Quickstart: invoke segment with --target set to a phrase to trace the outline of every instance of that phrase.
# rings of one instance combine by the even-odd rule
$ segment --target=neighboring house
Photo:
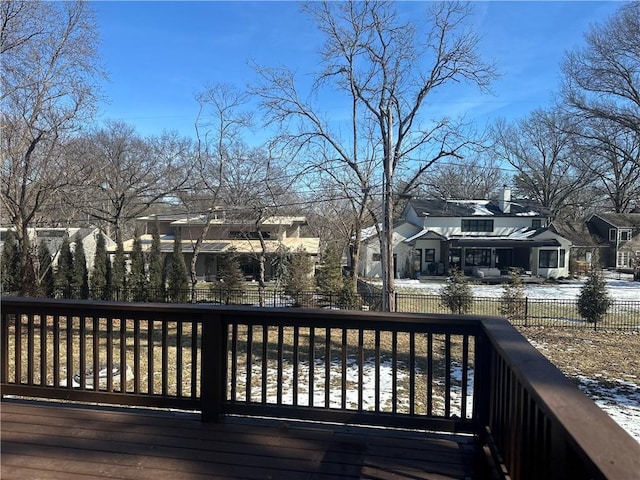
[[[569,276],[569,251],[572,243],[550,227],[547,216],[541,206],[512,201],[509,189],[505,188],[498,200],[456,200],[414,199],[409,201],[400,220],[394,228],[394,270],[397,278],[414,278],[425,275],[444,275],[453,267],[459,268],[467,274],[479,277],[506,275],[512,266],[537,277],[558,278]],[[365,276],[380,276],[379,249],[375,251],[375,240],[367,239],[363,253],[361,274]]]
[[[265,265],[265,280],[274,278],[276,258],[280,253],[285,251],[293,255],[300,254],[312,256],[315,262],[319,252],[320,238],[305,236],[306,216],[273,216],[267,217],[256,223],[255,219],[238,217],[231,218],[224,209],[216,208],[209,214],[187,215],[151,215],[137,219],[143,251],[148,251],[152,243],[152,233],[157,226],[160,236],[162,253],[173,253],[175,235],[180,234],[182,252],[189,269],[196,242],[207,222],[208,215],[214,217],[207,235],[202,244],[196,266],[197,277],[202,281],[215,281],[224,263],[224,259],[231,254],[237,255],[244,274],[247,279],[257,279],[259,275],[259,266],[258,257],[263,251],[260,234],[264,241],[266,258]],[[133,239],[123,243],[125,252],[130,253],[133,247]]]
[[[374,278],[382,276],[381,263],[380,244],[376,227],[372,226],[363,230],[361,238],[362,242],[360,252],[360,260],[359,275],[366,278]],[[415,227],[405,221],[394,223],[393,230],[394,274],[395,278],[403,278],[412,277],[412,268],[410,263],[407,263],[411,257],[412,247],[402,242],[415,231]]]
[[[604,268],[628,269],[632,269],[640,264],[640,213],[598,213],[590,216],[586,223],[606,242],[607,247],[604,251],[600,260]]]
[[[570,241],[572,245],[569,256],[570,266],[570,272],[573,274],[586,274],[594,261],[598,259],[603,258],[607,255],[608,242],[599,236],[593,225],[584,221],[562,220],[555,220],[551,223],[550,228],[557,233]]]
[[[112,239],[103,233],[97,227],[89,227],[85,228],[77,227],[44,227],[42,228],[31,228],[28,230],[32,244],[36,248],[42,241],[47,245],[48,249],[52,256],[52,265],[57,266],[58,258],[64,237],[68,235],[71,251],[75,251],[75,246],[78,241],[82,242],[87,264],[88,273],[92,271],[94,263],[98,235],[102,235],[105,240],[106,249],[114,249],[116,244]],[[6,233],[9,229],[5,228],[0,228],[0,251],[3,247]]]

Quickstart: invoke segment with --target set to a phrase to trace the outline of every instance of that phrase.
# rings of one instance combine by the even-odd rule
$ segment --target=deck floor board
[[[67,480],[112,478],[149,480],[176,479],[309,479],[318,480],[363,478],[374,479],[452,480],[477,478],[472,469],[475,452],[473,439],[467,436],[410,432],[387,429],[230,417],[219,423],[202,423],[197,413],[111,408],[13,400],[3,400],[1,406],[1,479],[62,479]]]

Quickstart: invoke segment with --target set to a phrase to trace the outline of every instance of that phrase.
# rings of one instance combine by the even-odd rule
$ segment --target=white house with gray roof
[[[497,200],[463,200],[413,199],[409,201],[402,214],[402,219],[394,228],[394,266],[396,277],[405,278],[445,274],[453,267],[459,268],[469,275],[480,277],[497,277],[508,274],[510,268],[517,268],[534,276],[546,278],[565,277],[569,275],[569,250],[572,243],[549,227],[549,219],[543,208],[533,203],[512,200],[510,190],[505,188]],[[365,257],[361,274],[366,275],[368,271],[376,272],[379,267],[379,258],[373,247],[363,249]]]

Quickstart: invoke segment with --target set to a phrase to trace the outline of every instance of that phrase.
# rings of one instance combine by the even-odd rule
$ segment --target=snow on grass
[[[595,401],[596,404],[640,443],[640,386],[636,380],[635,382],[623,380],[607,381],[602,381],[582,376],[578,378],[580,383],[579,386],[582,391]]]
[[[297,405],[309,407],[309,396],[310,375],[308,362],[298,362],[297,379],[294,375],[292,363],[284,361],[282,367],[282,384],[277,383],[277,367],[267,367],[266,403],[276,404],[278,400],[278,389],[281,389],[282,404],[293,405],[294,395],[294,383],[297,387]],[[330,386],[329,403],[325,405],[325,364],[323,359],[316,359],[314,364],[313,385],[313,406],[321,408],[342,408],[342,363],[336,360],[330,364]],[[393,366],[391,360],[381,360],[379,372],[379,411],[391,412],[393,408]],[[347,359],[345,371],[345,409],[358,410],[359,399],[358,387],[360,380],[360,369],[356,358],[351,357]],[[365,359],[362,369],[362,410],[367,411],[376,411],[376,371],[374,359]],[[410,402],[409,392],[410,376],[406,365],[398,360],[396,374],[396,387],[397,411],[401,413],[410,413]],[[462,418],[462,367],[452,361],[450,376],[450,416]],[[442,388],[434,388],[433,401],[433,415],[444,416],[445,397],[437,392],[444,391],[445,383],[444,378],[434,378],[434,385]],[[471,418],[473,411],[473,370],[469,367],[467,378],[467,390],[465,418]],[[237,400],[244,400],[246,392],[246,372],[244,367],[239,367],[236,377]],[[260,379],[262,375],[262,366],[260,362],[254,362],[251,369],[251,379]],[[252,383],[251,401],[261,401],[261,385]],[[427,374],[416,366],[415,371],[416,377]],[[426,404],[415,408],[426,411]]]
[[[572,300],[577,298],[585,280],[573,280],[555,284],[524,284],[525,296],[534,299],[549,299]],[[631,300],[640,301],[640,282],[635,282],[621,274],[621,278],[606,278],[607,289],[612,298],[619,300]],[[444,279],[440,282],[421,282],[416,280],[399,279],[395,281],[395,286],[399,293],[405,292],[410,293],[417,292],[429,295],[439,295],[444,284]],[[502,285],[474,284],[470,287],[475,297],[492,298],[500,298],[503,293]],[[380,283],[374,281],[373,284]]]

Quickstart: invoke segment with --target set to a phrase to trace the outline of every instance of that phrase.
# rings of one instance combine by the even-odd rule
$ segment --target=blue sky
[[[194,94],[206,84],[225,82],[243,87],[256,77],[249,61],[271,66],[286,65],[302,76],[316,70],[322,40],[299,10],[298,2],[203,1],[199,2],[144,2],[112,1],[94,3],[101,40],[100,54],[111,79],[101,86],[109,101],[101,105],[101,114],[95,121],[120,120],[133,125],[141,135],[159,135],[164,130],[176,130],[186,136],[194,136],[193,126],[198,106]],[[482,36],[481,49],[484,58],[494,60],[502,77],[492,84],[493,95],[483,95],[462,85],[452,85],[441,91],[430,108],[432,112],[454,116],[462,114],[482,126],[498,118],[510,120],[524,117],[535,109],[549,107],[560,78],[559,64],[565,51],[584,45],[583,36],[591,24],[604,22],[621,6],[621,2],[519,2],[474,2],[473,28]],[[398,9],[410,15],[424,11],[426,2],[398,2]]]

